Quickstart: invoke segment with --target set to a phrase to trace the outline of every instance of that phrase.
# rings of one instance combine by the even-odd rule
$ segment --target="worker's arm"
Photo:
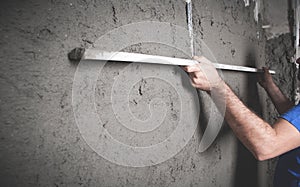
[[[184,68],[190,75],[193,86],[209,93],[213,92],[218,95],[223,96],[226,107],[225,118],[232,130],[240,140],[253,154],[258,160],[264,160],[275,157],[300,146],[300,133],[293,125],[283,119],[279,119],[272,127],[266,122],[260,118],[246,107],[223,80],[219,77],[216,70],[206,58],[202,57],[196,57],[200,64],[184,67]],[[216,97],[212,99],[221,99]]]
[[[282,114],[286,112],[294,106],[293,102],[288,99],[277,86],[274,82],[272,77],[268,70],[269,70],[268,68],[264,68],[264,72],[263,75],[261,75],[259,83],[266,91],[267,92],[279,114]]]

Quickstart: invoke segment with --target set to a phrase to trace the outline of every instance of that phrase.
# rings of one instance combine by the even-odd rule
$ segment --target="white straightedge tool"
[[[108,61],[112,61],[129,62],[127,63],[133,62],[153,64],[177,65],[184,66],[193,65],[199,63],[198,61],[189,59],[177,58],[161,56],[153,55],[149,55],[137,53],[117,52],[111,52],[101,51],[94,49],[80,49],[76,48],[69,55],[70,60],[91,60]],[[236,71],[247,72],[263,72],[263,70],[251,67],[224,64],[216,63],[212,63],[216,69]],[[269,69],[269,73],[274,74],[275,74],[275,71]],[[82,50],[84,51],[79,51]]]

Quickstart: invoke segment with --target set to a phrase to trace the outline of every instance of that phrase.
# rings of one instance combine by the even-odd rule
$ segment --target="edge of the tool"
[[[68,58],[70,61],[79,62],[83,57],[85,52],[85,48],[78,47],[73,49],[68,53]]]

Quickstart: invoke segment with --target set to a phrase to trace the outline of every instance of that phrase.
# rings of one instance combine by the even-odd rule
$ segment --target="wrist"
[[[210,94],[211,94],[212,91],[221,92],[223,92],[226,87],[226,84],[223,79],[221,79],[217,82],[219,83],[216,83],[212,85],[211,84],[210,90],[207,90],[207,93]]]
[[[272,81],[273,82],[271,82],[267,84],[266,85],[264,88],[267,92],[273,92],[273,91],[278,89],[277,85]]]
[[[214,84],[211,89],[223,89],[226,84],[223,79],[219,78],[221,79],[217,82],[219,83]]]

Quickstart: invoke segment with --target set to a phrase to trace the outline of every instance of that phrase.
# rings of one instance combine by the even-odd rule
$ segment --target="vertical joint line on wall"
[[[294,43],[296,52],[295,55],[295,61],[298,58],[300,58],[300,24],[300,0],[294,0],[294,15],[295,31],[294,29],[295,37],[295,41]],[[296,83],[295,100],[296,104],[299,103],[300,99],[300,94],[299,81],[297,77],[296,79]],[[298,70],[299,72],[299,64],[295,63]]]
[[[195,56],[194,51],[194,42],[193,29],[192,12],[192,1],[190,0],[186,0],[186,8],[187,22],[189,34],[190,40],[191,55],[192,57]]]
[[[300,44],[298,43],[300,43],[299,39],[300,41],[299,35],[300,35],[299,31],[300,33],[300,17],[299,19],[300,15],[300,0],[295,0],[295,44],[296,54],[295,59],[299,58],[300,56],[299,51],[300,53]]]

